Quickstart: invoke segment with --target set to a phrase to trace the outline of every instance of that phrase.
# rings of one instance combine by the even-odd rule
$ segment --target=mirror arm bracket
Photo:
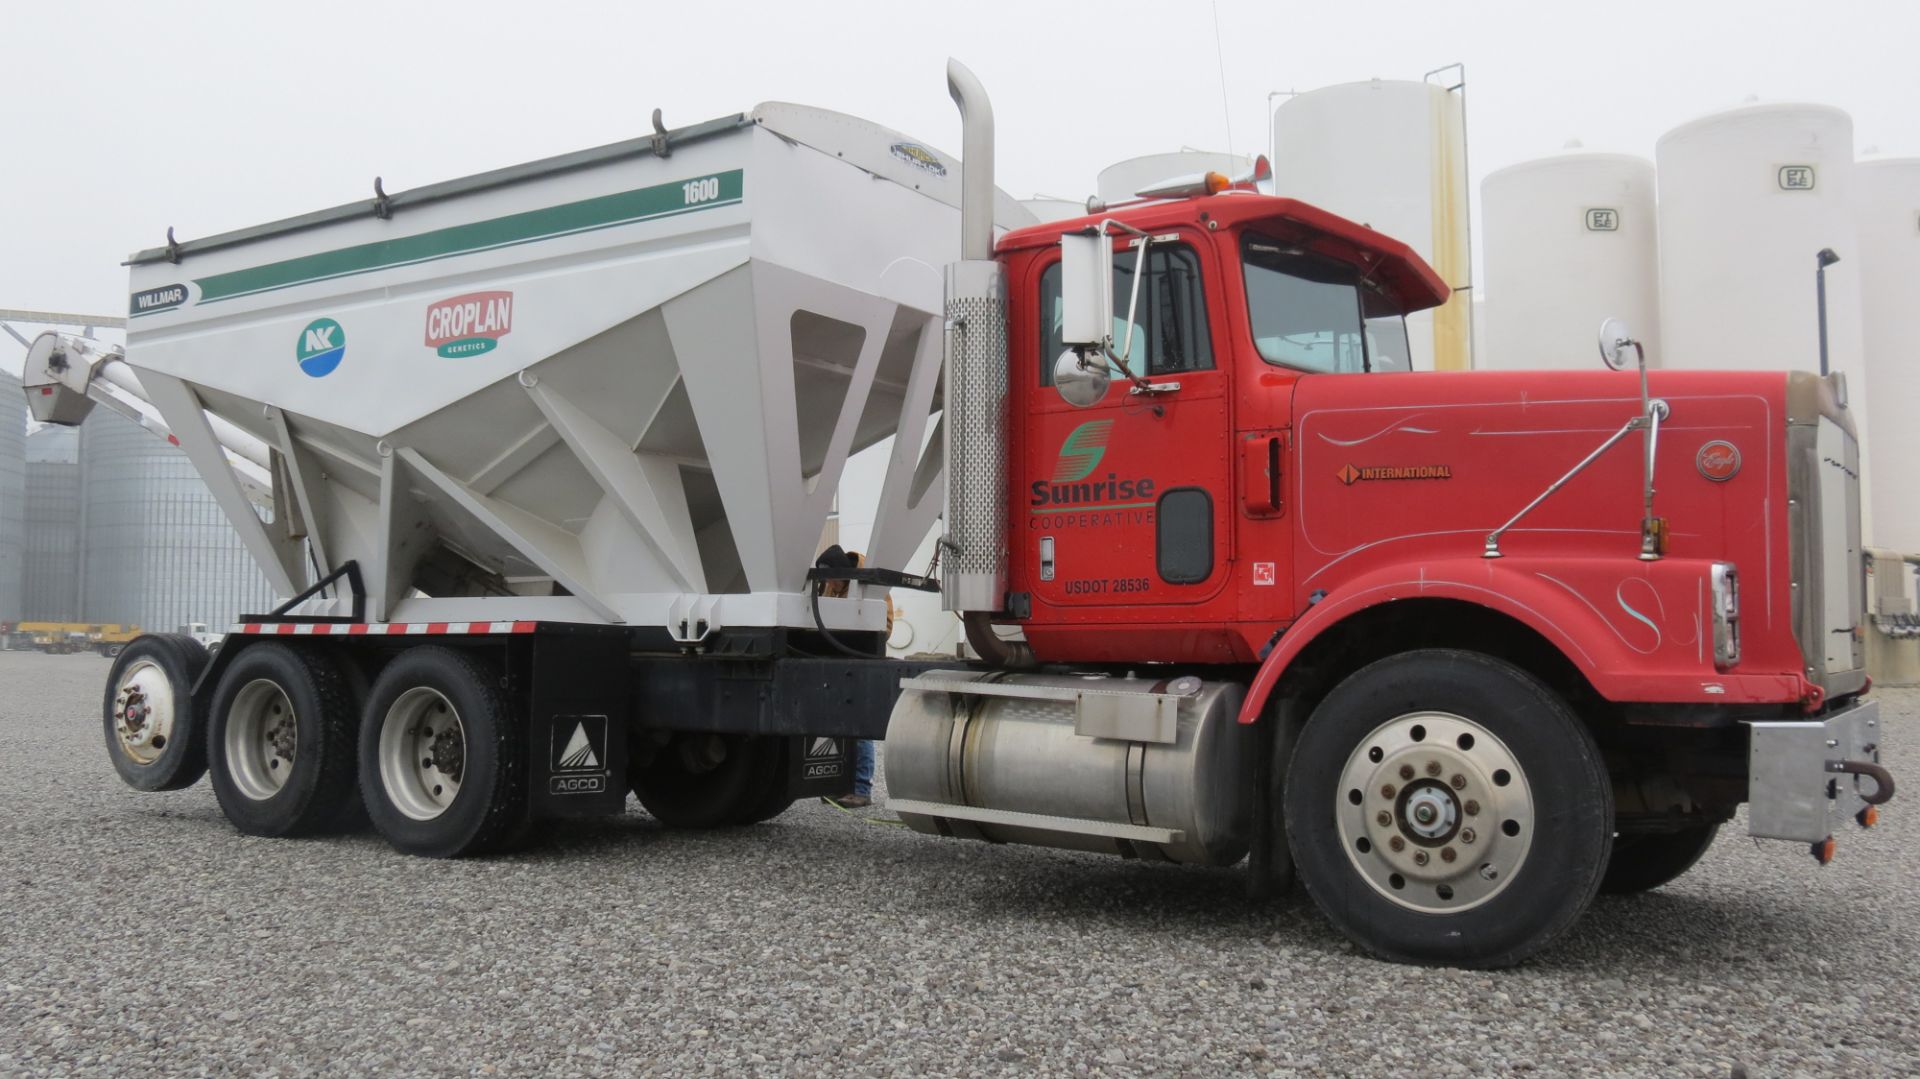
[[[1110,332],[1101,348],[1104,354],[1136,388],[1136,392],[1151,393],[1152,385],[1143,377],[1131,371],[1124,357],[1131,355],[1131,348],[1137,324],[1136,320],[1141,284],[1145,276],[1144,267],[1147,250],[1153,239],[1150,233],[1111,218],[1104,218],[1092,231],[1103,237],[1110,235],[1110,228],[1138,238],[1136,265],[1133,282],[1131,287],[1127,317],[1127,334],[1119,355],[1115,354],[1112,347],[1114,343]]]

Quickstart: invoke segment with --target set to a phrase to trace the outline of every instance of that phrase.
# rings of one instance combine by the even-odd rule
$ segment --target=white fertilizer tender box
[[[960,163],[927,145],[845,114],[769,103],[746,114],[135,255],[126,361],[283,596],[352,561],[361,572],[370,620],[416,622],[512,618],[660,627],[687,643],[728,627],[813,626],[807,579],[849,453],[896,435],[867,564],[900,569],[940,515],[946,487],[938,432],[943,267],[960,256]],[[261,520],[221,448],[233,442],[227,423],[273,447],[272,520]],[[828,629],[881,630],[885,603],[855,584],[848,599],[822,601]],[[1031,224],[1031,214],[996,191],[997,225]],[[344,600],[315,596],[293,614],[344,615]]]

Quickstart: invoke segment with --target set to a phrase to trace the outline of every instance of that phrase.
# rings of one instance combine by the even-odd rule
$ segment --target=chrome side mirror
[[[1062,400],[1075,408],[1084,408],[1100,403],[1104,398],[1110,385],[1110,374],[1104,356],[1089,356],[1069,347],[1058,357],[1053,370],[1053,383]]]
[[[1062,268],[1062,323],[1063,343],[1084,348],[1103,348],[1110,342],[1113,332],[1113,250],[1104,228],[1061,236]]]
[[[1629,348],[1644,364],[1644,352],[1639,342],[1633,339],[1630,329],[1622,318],[1608,317],[1600,324],[1598,339],[1601,358],[1608,368],[1617,371],[1626,370],[1629,365]]]

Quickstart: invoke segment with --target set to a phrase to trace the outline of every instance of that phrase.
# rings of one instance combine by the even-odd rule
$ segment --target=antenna
[[[1234,154],[1234,143],[1231,126],[1231,117],[1227,85],[1224,68],[1224,60],[1220,29],[1217,0],[1213,0],[1212,11],[1216,43],[1216,58],[1222,96],[1223,116],[1226,128],[1227,151],[1230,157]]]

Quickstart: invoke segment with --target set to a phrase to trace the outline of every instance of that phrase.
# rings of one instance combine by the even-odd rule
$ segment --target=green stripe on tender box
[[[737,204],[743,195],[743,170],[731,170],[408,236],[338,249],[195,280],[202,304],[329,279],[461,255],[582,232]]]

